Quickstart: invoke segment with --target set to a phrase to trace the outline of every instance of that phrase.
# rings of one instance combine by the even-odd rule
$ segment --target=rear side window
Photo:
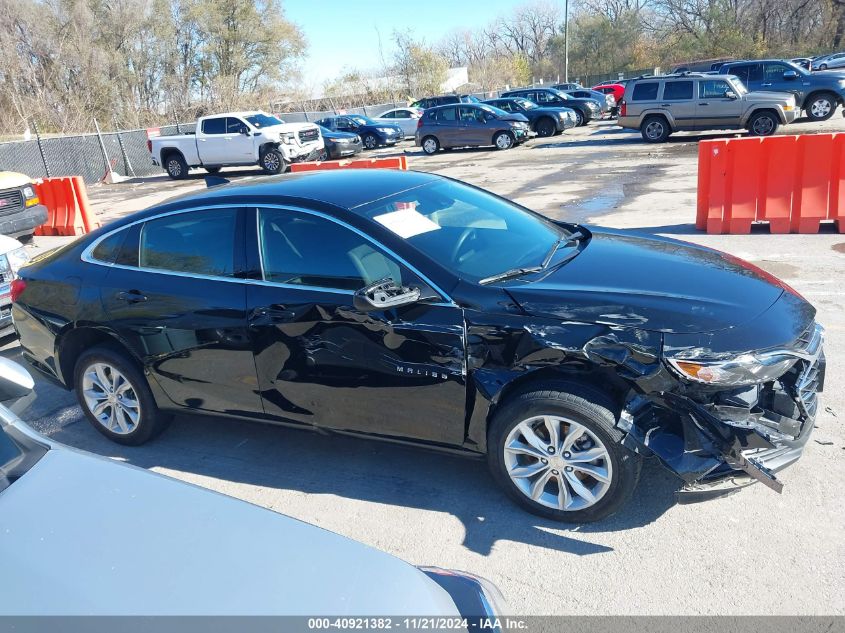
[[[205,119],[202,124],[202,132],[205,134],[224,134],[226,131],[226,117],[218,117],[220,118]]]
[[[693,81],[676,81],[674,82],[665,82],[663,98],[665,100],[685,100],[693,98]]]
[[[762,80],[762,69],[760,64],[740,64],[742,65],[731,66],[727,71],[728,73],[736,76],[747,86],[749,82],[760,81]]]
[[[658,91],[659,83],[657,82],[646,82],[642,83],[637,83],[634,87],[631,99],[633,101],[643,101],[656,100]]]
[[[449,123],[450,122],[455,122],[457,119],[457,112],[455,107],[448,107],[440,109],[436,112],[437,116],[437,121]]]
[[[234,246],[237,217],[237,209],[217,209],[181,213],[148,221],[143,225],[140,238],[140,267],[176,272],[227,277],[234,277]]]
[[[110,264],[115,262],[126,237],[127,229],[116,232],[102,240],[94,249],[91,254],[94,259],[101,262]]]

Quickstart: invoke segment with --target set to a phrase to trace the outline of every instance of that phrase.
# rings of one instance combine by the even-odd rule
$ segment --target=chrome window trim
[[[264,278],[263,257],[258,231],[258,209],[263,208],[275,208],[301,212],[321,217],[350,229],[388,254],[417,275],[436,292],[441,296],[442,301],[427,304],[434,305],[458,307],[454,300],[427,276],[399,256],[393,251],[358,229],[338,219],[318,211],[290,205],[268,204],[260,206],[237,204],[215,204],[168,211],[133,221],[116,228],[101,235],[85,248],[79,257],[82,261],[89,264],[131,271],[142,271],[146,273],[252,285],[297,289],[315,292],[329,292],[334,294],[355,295],[354,291],[317,286],[266,281]],[[138,257],[139,267],[100,261],[93,257],[93,252],[102,241],[120,231],[127,230],[133,226],[168,216],[213,209],[233,209],[247,209],[254,208],[256,213],[256,238],[259,250],[259,262],[262,280],[179,272],[140,267],[140,251]],[[139,235],[139,250],[141,242]]]

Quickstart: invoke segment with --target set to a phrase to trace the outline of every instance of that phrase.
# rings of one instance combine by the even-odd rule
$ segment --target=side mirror
[[[0,357],[0,402],[19,399],[29,394],[34,389],[34,380],[26,369],[17,363],[4,357]]]
[[[798,78],[799,76],[797,72],[793,70],[788,70],[783,73],[783,78],[786,80],[793,80]]]
[[[738,98],[738,96],[735,92],[731,90],[727,90],[725,93],[726,98],[734,100]]]
[[[249,134],[249,130],[247,126],[241,126],[239,129],[239,133],[242,135],[248,136]]]
[[[355,309],[364,312],[379,310],[385,310],[415,303],[420,299],[420,289],[399,286],[392,278],[385,278],[367,286],[356,292],[353,297],[353,305]]]

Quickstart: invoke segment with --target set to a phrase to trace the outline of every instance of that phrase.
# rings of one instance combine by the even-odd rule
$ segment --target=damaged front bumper
[[[707,394],[667,392],[638,396],[629,401],[618,425],[627,433],[623,443],[630,449],[644,455],[653,455],[683,480],[684,484],[677,494],[679,503],[693,503],[731,494],[757,481],[780,493],[783,487],[775,474],[799,459],[812,432],[818,406],[818,395],[823,389],[825,369],[821,327],[815,325],[802,347],[791,350],[799,360],[791,370],[772,383],[755,385],[738,393],[712,391]]]

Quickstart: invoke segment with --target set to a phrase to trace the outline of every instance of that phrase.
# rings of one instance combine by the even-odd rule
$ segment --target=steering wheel
[[[451,258],[452,262],[458,262],[458,257],[469,238],[475,234],[475,229],[472,227],[466,227],[457,240],[452,252]]]

